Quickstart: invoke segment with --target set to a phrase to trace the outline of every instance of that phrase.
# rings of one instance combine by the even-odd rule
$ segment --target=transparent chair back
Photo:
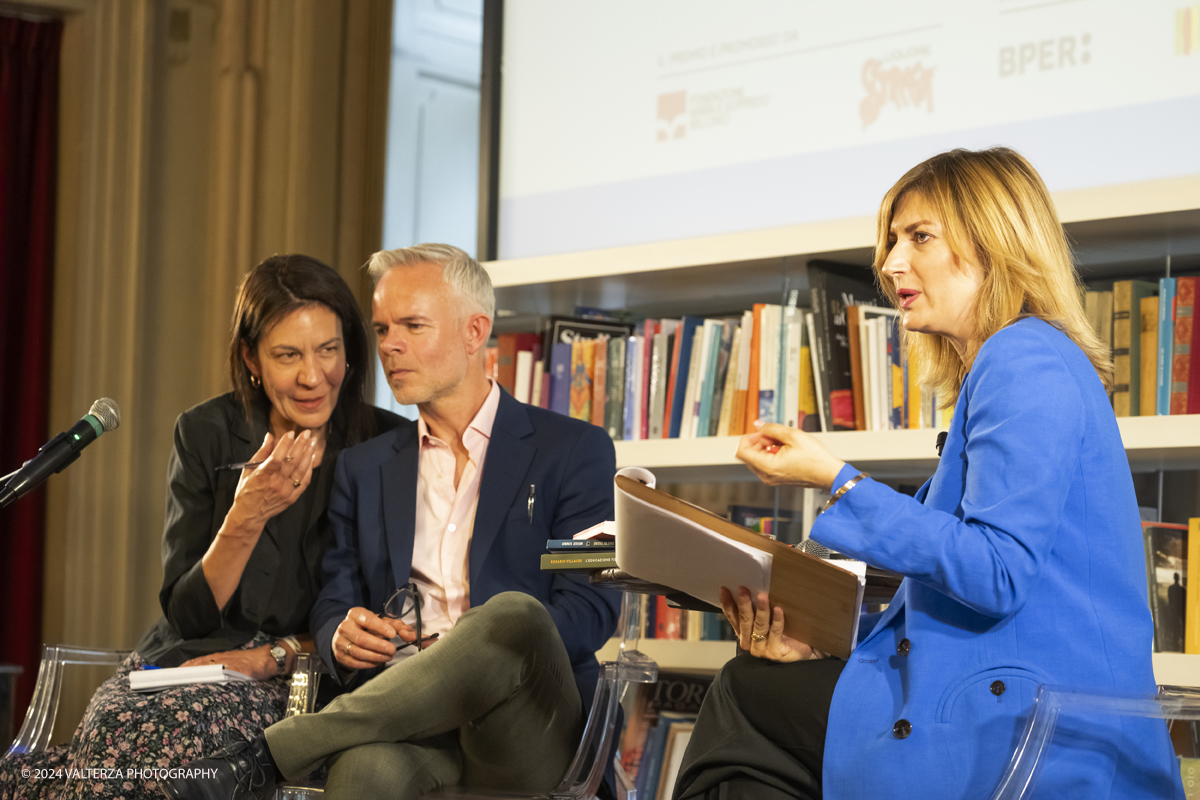
[[[1033,710],[1008,766],[991,796],[991,800],[1015,800],[1032,797],[1060,720],[1065,716],[1093,718],[1098,715],[1111,715],[1191,722],[1200,720],[1200,690],[1181,687],[1160,687],[1159,693],[1154,695],[1077,689],[1043,685],[1039,689]]]

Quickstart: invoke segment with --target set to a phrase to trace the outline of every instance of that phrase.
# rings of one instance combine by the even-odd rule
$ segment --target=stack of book
[[[630,704],[626,708],[626,725],[621,737],[618,754],[615,762],[618,791],[623,795],[634,789],[639,799],[657,800],[670,798],[683,754],[690,737],[701,704],[713,680],[712,672],[672,670],[660,670],[657,683],[637,685]]]
[[[1149,602],[1154,622],[1154,648],[1156,652],[1183,652],[1200,655],[1200,518],[1191,518],[1187,524],[1150,522],[1141,523],[1146,560],[1146,572]]]
[[[1116,416],[1150,416],[1200,413],[1200,384],[1192,378],[1200,369],[1200,327],[1193,324],[1197,277],[1161,278],[1157,281],[1131,280],[1115,281],[1112,290],[1088,290],[1085,295],[1085,310],[1100,341],[1112,347],[1115,375],[1112,401]]]

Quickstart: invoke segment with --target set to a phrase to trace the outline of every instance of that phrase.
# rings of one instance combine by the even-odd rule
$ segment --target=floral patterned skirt
[[[43,752],[0,759],[0,800],[74,800],[78,798],[102,798],[113,800],[162,797],[154,771],[176,767],[211,754],[225,744],[228,732],[235,728],[248,737],[254,737],[283,716],[289,687],[282,677],[264,681],[238,681],[225,684],[200,684],[171,688],[155,694],[137,694],[129,688],[128,674],[146,664],[137,653],[132,653],[94,695],[70,745],[59,745]]]

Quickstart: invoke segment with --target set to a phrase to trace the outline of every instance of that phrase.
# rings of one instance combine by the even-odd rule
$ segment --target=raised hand
[[[269,433],[251,461],[263,461],[258,467],[245,469],[240,477],[231,513],[236,513],[243,522],[261,530],[268,520],[280,513],[294,503],[310,484],[317,444],[316,440],[307,429],[297,437],[292,431],[277,440]]]
[[[756,432],[741,436],[736,454],[761,481],[768,485],[795,485],[817,488],[828,491],[845,463],[831,454],[827,448],[815,437],[800,430],[774,423],[765,423]]]

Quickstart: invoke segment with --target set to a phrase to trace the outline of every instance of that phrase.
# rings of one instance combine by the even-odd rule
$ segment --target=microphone
[[[59,434],[43,446],[35,456],[23,465],[0,491],[0,507],[4,507],[43,483],[50,475],[60,472],[77,459],[81,450],[105,432],[116,429],[121,421],[117,404],[111,398],[101,398],[95,401],[86,415],[67,431]]]

